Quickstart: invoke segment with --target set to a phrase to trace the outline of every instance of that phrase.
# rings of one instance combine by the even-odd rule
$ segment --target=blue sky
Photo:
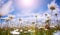
[[[12,15],[18,18],[20,17],[20,18],[27,18],[28,17],[30,18],[31,17],[35,16],[37,14],[37,15],[43,15],[43,13],[44,13],[48,11],[48,4],[50,4],[53,0],[39,0],[36,2],[37,4],[33,4],[33,6],[29,8],[29,6],[28,7],[25,7],[25,9],[22,9],[23,7],[21,8],[21,6],[20,3],[18,1],[20,0],[2,0],[2,1],[0,1],[0,7],[2,7],[1,11],[2,10],[0,14],[4,14],[4,18],[5,16]],[[60,0],[55,0],[55,3],[59,6],[60,9]],[[4,6],[6,8],[6,10],[4,10]],[[10,7],[9,7],[9,4],[10,4]],[[4,12],[4,11],[7,11],[7,12]],[[11,1],[9,2],[9,1]],[[38,3],[37,2],[38,2]],[[20,5],[20,6],[19,5]],[[6,7],[7,7],[7,8]],[[8,10],[8,11],[7,10]]]
[[[39,5],[38,6],[40,7],[38,7],[33,11],[37,13],[37,12],[42,11],[43,12],[47,10],[48,9],[47,5],[51,3],[51,1],[54,1],[52,0],[42,0],[40,2],[39,0]],[[56,2],[60,7],[60,0],[56,0]],[[14,1],[15,6],[14,4],[13,6],[18,7],[16,5],[16,1],[15,3]],[[18,9],[19,8],[17,8],[17,9]]]

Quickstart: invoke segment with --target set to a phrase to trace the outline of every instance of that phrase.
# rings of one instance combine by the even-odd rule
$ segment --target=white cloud
[[[20,16],[27,16],[27,15],[29,16],[34,12],[32,11],[38,7],[40,6],[37,4],[41,4],[39,2],[39,0],[25,0],[27,1],[23,0],[15,0],[16,4],[18,9],[22,11],[18,11],[22,14],[17,14]]]
[[[13,0],[11,0],[9,1],[0,8],[0,13],[1,15],[5,15],[9,13],[11,9],[12,1]]]
[[[39,0],[15,0],[16,3],[19,8],[24,9],[32,9],[33,7],[33,9],[37,7],[39,2]]]

